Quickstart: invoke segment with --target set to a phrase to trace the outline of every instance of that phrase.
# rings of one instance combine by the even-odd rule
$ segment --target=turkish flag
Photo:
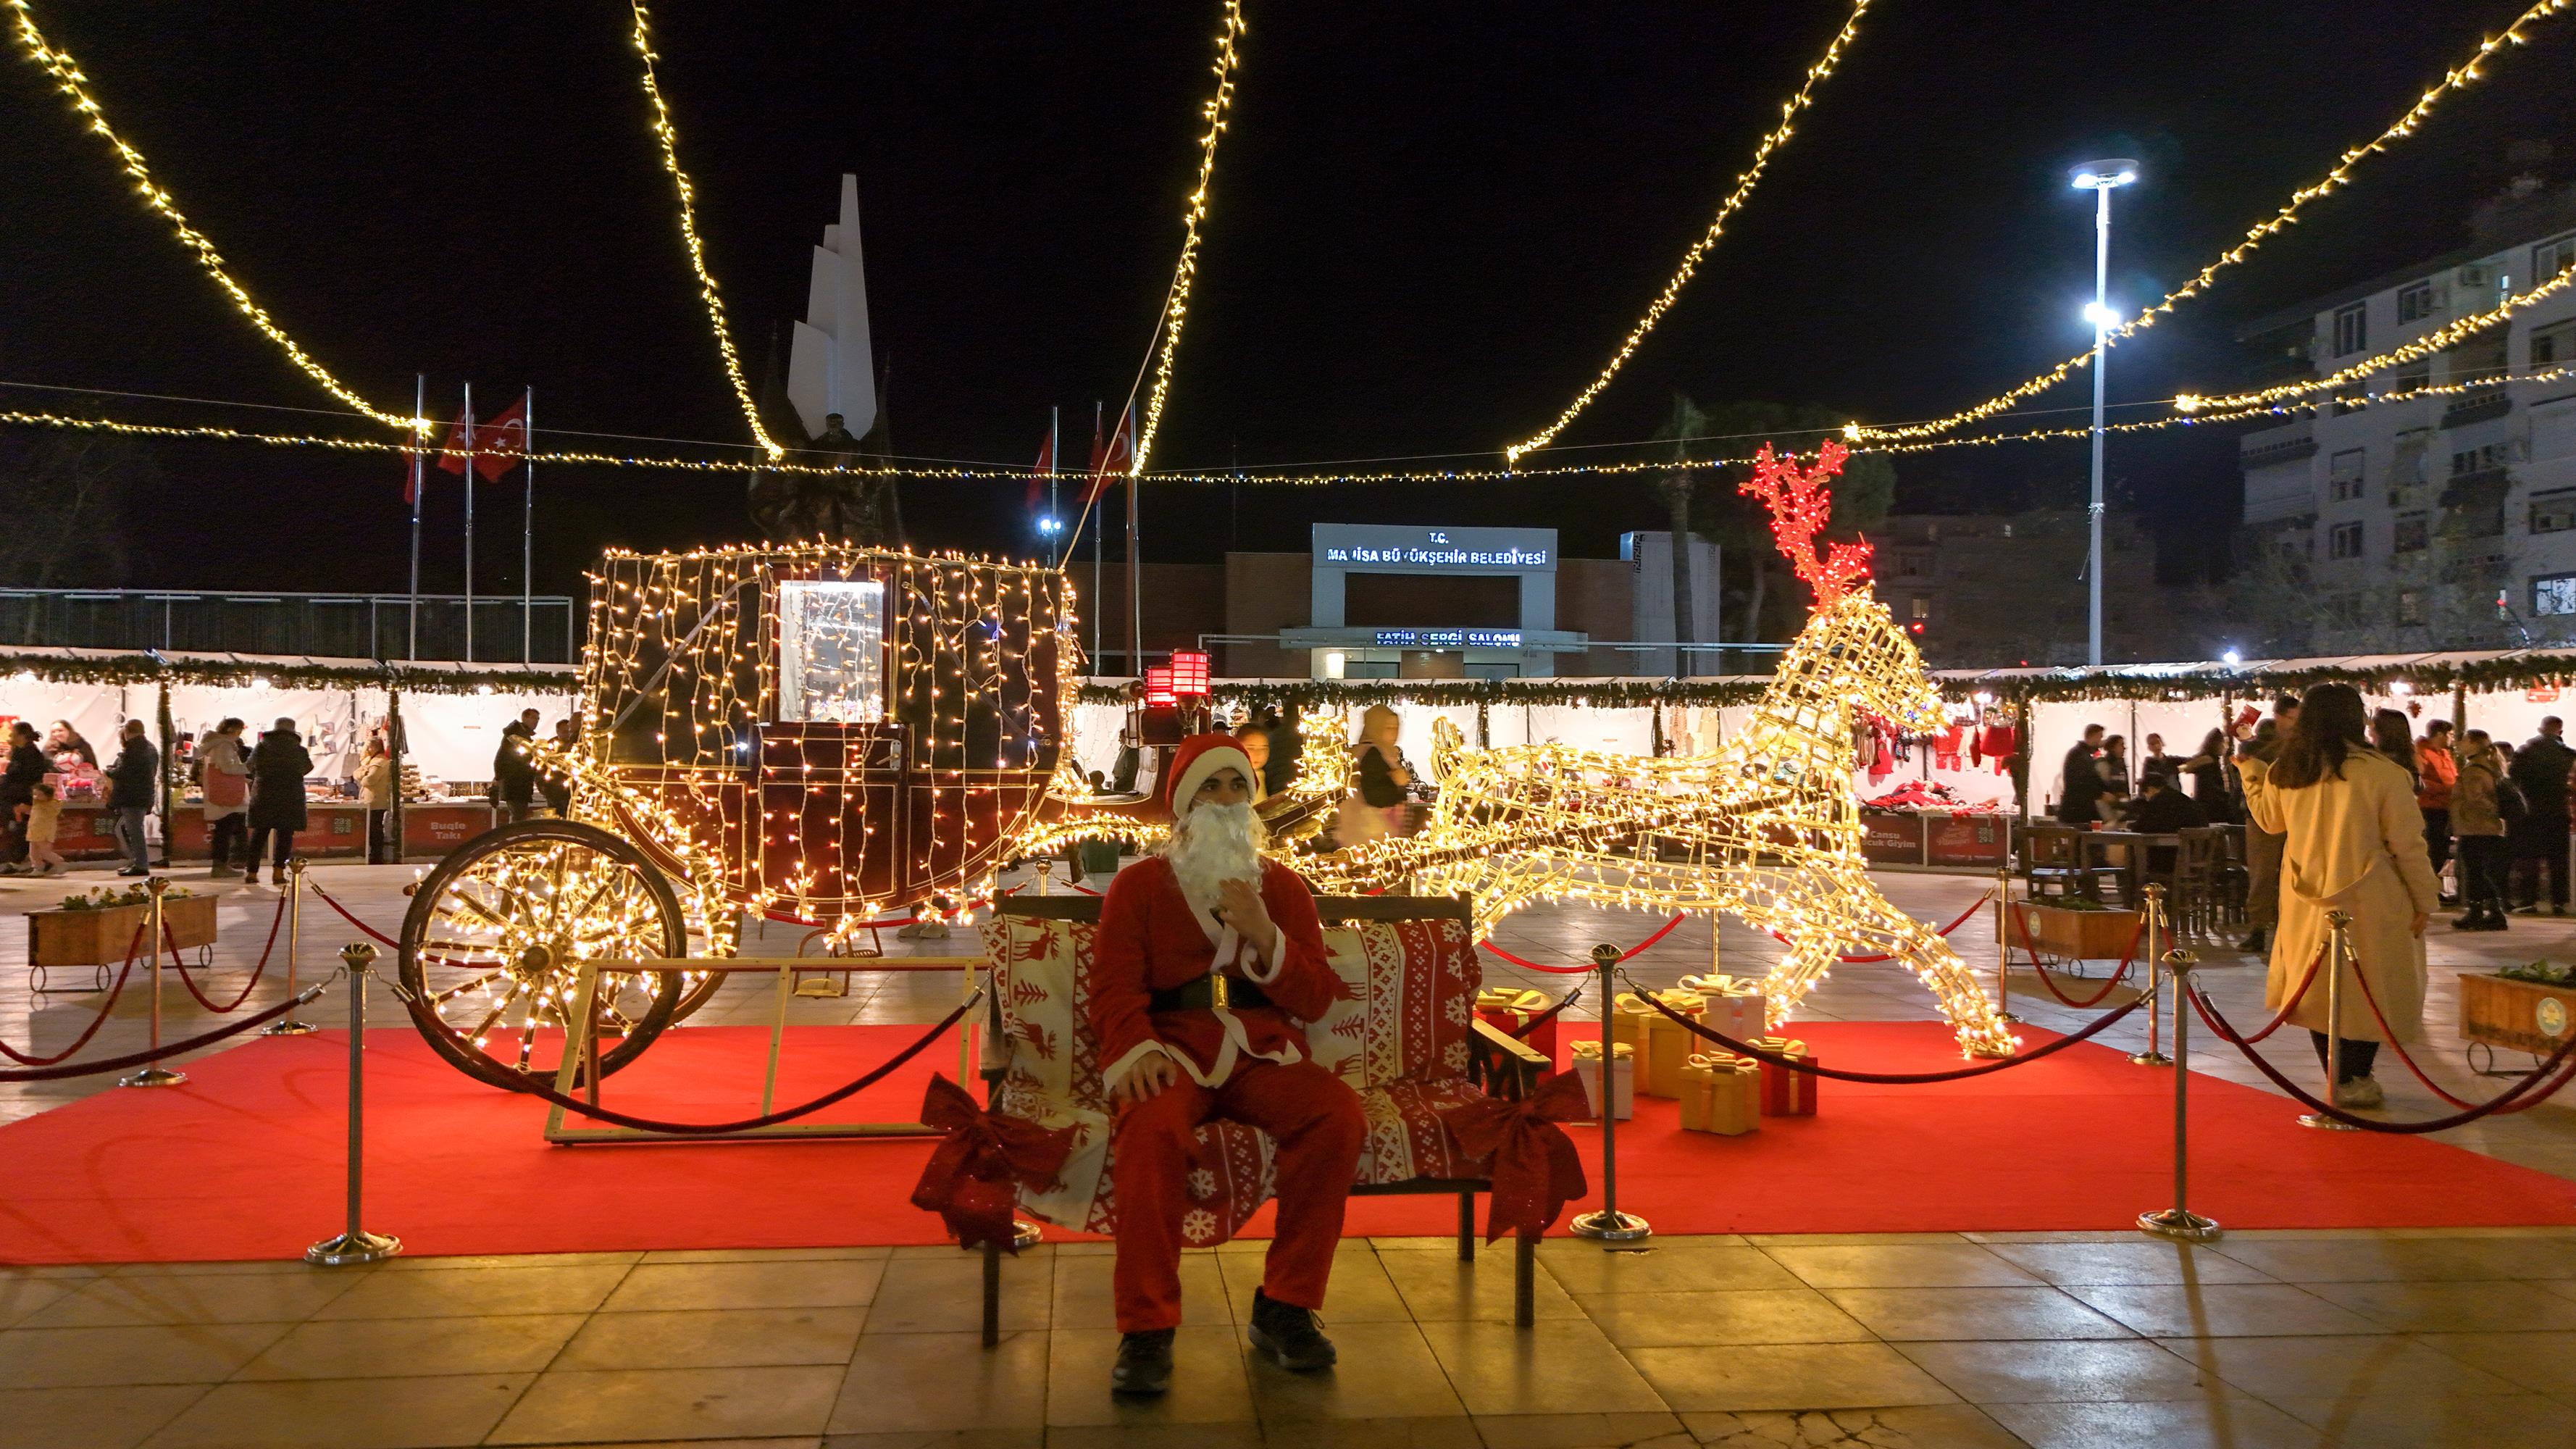
[[[488,482],[495,482],[515,466],[528,445],[524,398],[487,423],[477,425],[470,412],[461,415],[451,429],[438,465],[442,471],[461,475],[467,468],[467,453],[472,452],[472,467]]]
[[[1123,472],[1132,462],[1132,442],[1134,411],[1132,403],[1104,449],[1096,428],[1091,463],[1092,480],[1085,503],[1096,503],[1113,475]]]

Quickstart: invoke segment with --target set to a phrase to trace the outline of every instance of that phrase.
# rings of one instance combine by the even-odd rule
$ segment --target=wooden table
[[[2088,830],[2077,835],[2079,865],[2087,872],[2097,868],[2117,870],[2120,874],[2124,905],[2134,909],[2142,906],[2150,847],[2180,848],[2179,834],[2110,830]],[[2122,860],[2114,861],[2109,856],[2113,847],[2125,847]]]

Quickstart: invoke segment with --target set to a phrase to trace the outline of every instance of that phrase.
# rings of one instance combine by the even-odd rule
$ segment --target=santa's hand
[[[1232,928],[1241,939],[1253,945],[1263,958],[1265,966],[1274,963],[1277,933],[1257,888],[1250,882],[1240,879],[1230,879],[1220,883],[1220,898],[1215,910],[1219,922]]]
[[[1165,1088],[1176,1084],[1181,1076],[1178,1066],[1168,1055],[1158,1051],[1140,1058],[1110,1094],[1115,1100],[1132,1103],[1150,1099]]]

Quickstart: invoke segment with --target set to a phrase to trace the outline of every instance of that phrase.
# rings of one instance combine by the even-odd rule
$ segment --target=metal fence
[[[0,589],[0,643],[117,649],[172,649],[353,658],[566,663],[577,657],[575,600],[564,596],[474,598],[470,606],[462,595],[423,595],[418,598],[416,644],[412,595]]]

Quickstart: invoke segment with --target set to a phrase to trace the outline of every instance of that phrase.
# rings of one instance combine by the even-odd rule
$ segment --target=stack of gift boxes
[[[1682,1129],[1737,1136],[1758,1129],[1760,1117],[1815,1115],[1815,1078],[1798,1071],[1724,1050],[1698,1050],[1705,1042],[1634,993],[1622,993],[1615,999],[1607,1031],[1616,1051],[1633,1061],[1634,1090],[1646,1096],[1676,1099]],[[1811,1060],[1802,1041],[1766,1034],[1765,1001],[1758,984],[1723,976],[1690,976],[1674,989],[1652,993],[1654,1002],[1715,1032],[1777,1056]]]

